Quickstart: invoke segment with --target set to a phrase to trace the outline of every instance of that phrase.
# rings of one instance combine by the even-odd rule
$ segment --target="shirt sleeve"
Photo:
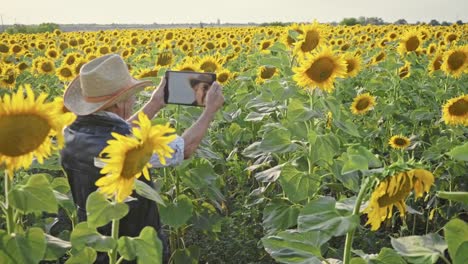
[[[184,140],[182,137],[178,136],[173,141],[168,144],[174,151],[171,158],[166,158],[166,164],[164,165],[163,166],[160,162],[159,157],[157,154],[153,154],[149,162],[153,167],[154,168],[158,168],[178,165],[182,163],[184,159]]]

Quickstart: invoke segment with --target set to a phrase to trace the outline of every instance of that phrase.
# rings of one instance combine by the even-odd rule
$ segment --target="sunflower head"
[[[361,94],[355,97],[351,106],[351,110],[353,114],[358,115],[362,115],[366,113],[372,109],[375,105],[375,97],[370,95],[369,93],[364,93],[366,94]]]
[[[442,117],[445,123],[449,125],[457,125],[468,126],[468,95],[466,94],[455,98],[450,99],[442,108]]]
[[[389,143],[390,146],[395,149],[405,149],[409,146],[411,142],[410,139],[404,136],[400,135],[394,135],[396,136],[392,136],[388,143]]]
[[[406,212],[406,206],[405,201],[413,188],[416,198],[422,197],[424,193],[429,191],[434,182],[434,175],[429,171],[422,169],[412,169],[386,178],[380,182],[372,193],[370,198],[368,207],[365,208],[363,212],[367,213],[368,219],[367,224],[371,224],[371,230],[374,231],[378,229],[383,221],[392,217],[393,215],[393,206],[397,207],[400,213],[400,217],[404,217]]]
[[[399,75],[400,79],[404,79],[409,77],[410,75],[410,68],[411,64],[408,62],[406,62],[403,66],[399,68],[398,73],[398,77]]]
[[[446,74],[451,75],[456,78],[459,78],[462,74],[468,67],[468,45],[463,46],[455,48],[450,50],[445,53],[443,60],[442,69]]]
[[[311,55],[307,56],[302,60],[300,62],[300,66],[292,70],[295,72],[293,78],[299,86],[311,89],[319,88],[325,91],[329,92],[333,91],[335,79],[339,77],[345,77],[347,72],[345,59],[342,56],[334,54],[330,48],[323,48]]]
[[[346,66],[347,77],[353,77],[357,75],[361,69],[362,60],[361,59],[359,55],[353,55],[349,53],[347,53],[344,57],[347,67]]]
[[[57,149],[63,146],[63,139],[62,130],[74,120],[75,116],[71,112],[65,113],[63,110],[63,102],[56,100],[50,103],[44,102],[48,95],[42,94],[36,99],[30,85],[25,85],[26,97],[24,96],[23,87],[19,88],[17,93],[11,95],[5,95],[0,101],[0,166],[5,166],[11,176],[13,176],[13,172],[22,167],[26,169],[30,166],[35,157],[39,163],[43,163],[44,159],[51,155],[53,149]],[[53,143],[53,137],[56,137],[56,144]]]
[[[409,52],[414,52],[420,49],[423,43],[423,41],[422,36],[420,32],[414,29],[407,31],[401,38],[398,50],[400,54],[404,55]]]
[[[109,196],[115,196],[117,201],[121,202],[127,198],[132,192],[134,184],[134,180],[143,174],[146,179],[150,180],[148,169],[152,166],[149,162],[154,152],[158,155],[161,163],[165,165],[165,159],[171,156],[172,151],[168,144],[175,139],[175,135],[171,135],[175,130],[169,127],[169,124],[152,126],[150,121],[144,113],[140,112],[138,119],[135,123],[138,127],[134,127],[130,136],[124,136],[116,133],[112,133],[113,138],[107,142],[108,144],[102,151],[100,155],[105,165],[101,170],[101,174],[107,175],[96,181],[96,186],[100,187],[100,191]]]

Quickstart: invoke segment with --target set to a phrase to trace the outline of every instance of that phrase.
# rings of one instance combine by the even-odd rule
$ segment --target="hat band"
[[[125,88],[121,89],[114,93],[109,95],[99,96],[92,96],[94,97],[87,96],[83,96],[85,101],[91,103],[96,103],[106,101],[112,98],[117,97],[122,94],[134,87],[137,84],[133,84]]]

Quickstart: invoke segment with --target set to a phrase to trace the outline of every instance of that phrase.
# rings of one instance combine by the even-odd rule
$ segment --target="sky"
[[[17,23],[22,24],[37,24],[45,22],[51,22],[61,24],[88,23],[105,24],[117,23],[126,24],[146,24],[157,23],[161,24],[182,23],[216,23],[218,19],[223,23],[256,23],[280,21],[285,22],[310,22],[315,19],[322,23],[334,21],[338,22],[347,17],[379,17],[388,22],[394,22],[401,18],[406,19],[410,24],[418,21],[429,22],[432,18],[441,21],[453,22],[460,20],[468,23],[468,0],[321,0],[232,0],[228,1],[218,0],[132,0],[128,1],[116,0],[80,0],[76,1],[62,0],[7,0],[1,5],[0,17],[5,25]]]

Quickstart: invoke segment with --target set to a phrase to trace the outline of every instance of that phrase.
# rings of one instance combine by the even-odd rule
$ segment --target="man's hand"
[[[166,104],[164,100],[164,88],[166,84],[166,79],[167,78],[163,77],[162,78],[159,85],[158,86],[153,92],[151,96],[150,103],[154,105],[157,109],[162,109]]]
[[[222,91],[222,87],[218,82],[214,82],[211,86],[206,95],[206,100],[205,98],[206,103],[205,112],[214,114],[216,112],[221,108],[224,102],[224,97]]]

